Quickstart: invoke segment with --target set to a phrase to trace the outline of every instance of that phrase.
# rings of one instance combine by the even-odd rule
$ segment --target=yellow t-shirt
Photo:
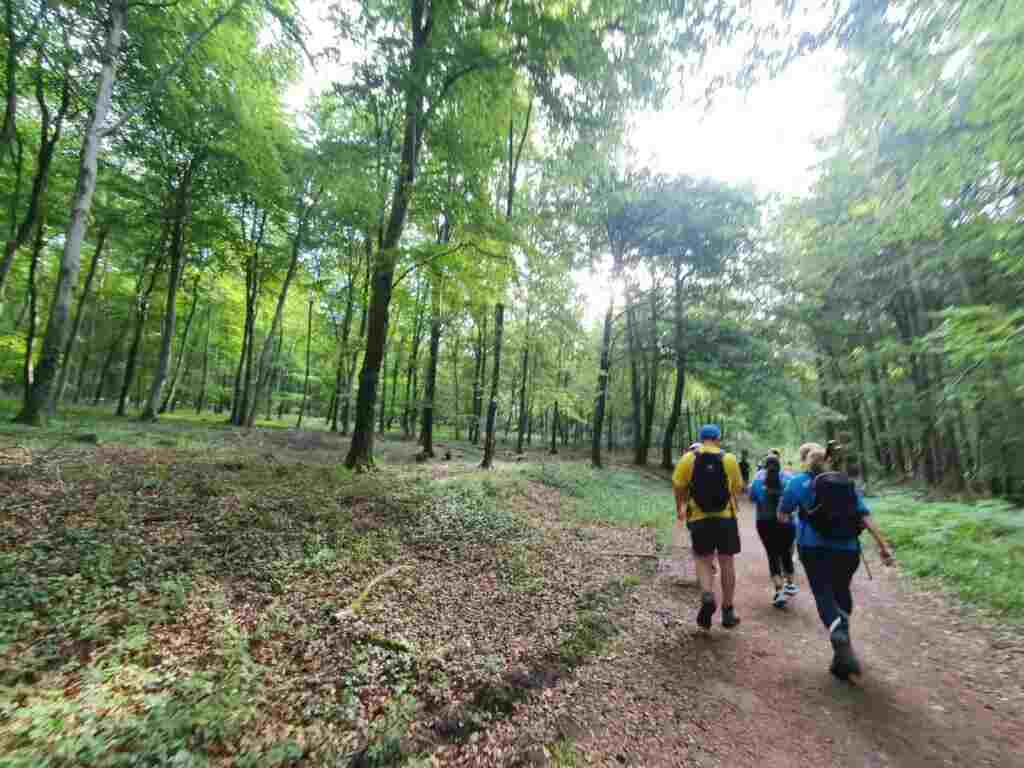
[[[737,517],[736,499],[743,489],[743,483],[737,459],[732,453],[725,453],[723,457],[723,466],[728,480],[731,497],[728,508],[716,517]],[[675,488],[688,488],[692,479],[694,465],[696,457],[694,453],[688,451],[679,461],[674,471],[672,479]],[[710,517],[703,512],[691,496],[688,496],[688,508],[687,519],[691,522]],[[721,447],[709,444],[703,444],[699,450],[703,453],[722,453]]]

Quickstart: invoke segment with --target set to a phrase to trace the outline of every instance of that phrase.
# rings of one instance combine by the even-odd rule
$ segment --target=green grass
[[[973,503],[923,501],[908,494],[891,494],[873,501],[872,509],[884,532],[894,545],[899,562],[913,574],[920,577],[940,579],[966,601],[991,610],[1012,621],[1024,623],[1024,512],[1000,501],[984,500]]]
[[[604,521],[620,525],[650,527],[656,529],[659,546],[666,544],[670,539],[675,506],[669,482],[661,483],[634,472],[615,470],[596,470],[586,465],[565,463],[546,463],[528,466],[525,470],[528,477],[556,489],[574,501],[572,512],[584,521]]]

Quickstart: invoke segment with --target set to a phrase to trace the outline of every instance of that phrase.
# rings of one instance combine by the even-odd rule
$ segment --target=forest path
[[[744,552],[737,558],[738,580],[736,606],[743,623],[731,632],[720,627],[720,612],[709,636],[697,630],[694,622],[697,594],[694,585],[661,574],[637,590],[635,620],[609,654],[578,671],[573,691],[564,691],[560,732],[594,763],[608,765],[754,766],[776,768],[804,765],[868,768],[934,766],[1024,766],[1024,660],[1018,634],[1005,637],[953,607],[942,596],[928,592],[875,562],[871,581],[862,566],[855,578],[853,636],[866,671],[859,687],[835,681],[827,670],[832,654],[799,565],[801,592],[784,611],[772,607],[766,564],[749,505],[745,503],[741,523]]]

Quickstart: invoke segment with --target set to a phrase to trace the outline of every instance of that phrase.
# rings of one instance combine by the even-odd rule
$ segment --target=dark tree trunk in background
[[[37,332],[37,319],[38,315],[37,300],[37,274],[41,255],[45,242],[45,223],[46,215],[44,209],[40,216],[31,254],[27,285],[28,309],[28,326],[23,367],[24,396],[25,402],[29,400],[34,382],[34,351]],[[19,416],[18,421],[22,420]]]
[[[182,336],[180,341],[176,359],[168,386],[167,392],[160,406],[158,413],[163,415],[169,408],[173,410],[172,406],[181,376],[182,366],[185,360],[199,296],[198,291],[200,278],[196,277],[193,287],[193,295]]]
[[[472,422],[470,426],[469,441],[476,446],[479,442],[482,430],[484,381],[486,373],[486,348],[487,316],[484,312],[478,327],[477,343],[475,349],[475,368],[474,373]]]
[[[639,367],[639,341],[636,337],[635,314],[631,299],[627,296],[627,307],[626,311],[628,351],[630,362],[630,387],[632,407],[632,417],[634,460],[634,464],[642,466],[644,462],[643,447],[642,411],[643,407]]]
[[[297,421],[296,428],[301,430],[303,418],[307,407],[310,371],[311,351],[311,338],[314,298],[311,296],[308,302],[307,319],[306,353],[305,358],[305,367],[303,387],[303,395]]]
[[[168,280],[167,293],[158,361],[148,400],[140,417],[144,421],[151,421],[157,418],[161,392],[166,379],[170,363],[171,350],[176,330],[177,308],[176,304],[178,291],[186,257],[186,230],[189,213],[192,182],[196,167],[203,161],[200,156],[191,159],[183,172],[183,176],[179,181],[176,196],[173,230],[171,242],[171,262]]]
[[[99,230],[97,242],[87,274],[85,283],[72,324],[65,347],[63,358],[64,363],[61,368],[56,389],[56,394],[50,403],[51,412],[55,410],[56,406],[63,398],[69,376],[70,363],[81,324],[88,305],[92,289],[92,285],[110,228],[109,225],[102,225]],[[88,358],[83,361],[83,367]]]
[[[520,386],[517,443],[516,454],[522,454],[524,450],[524,439],[528,424],[529,415],[527,409],[527,387],[529,367],[529,343],[527,342],[524,346],[522,358],[522,380]]]
[[[610,368],[610,357],[613,316],[613,303],[610,303],[605,316],[600,357],[600,362],[598,382],[598,390],[594,415],[591,462],[593,467],[598,468],[602,467],[601,448],[601,442],[605,413],[608,401],[608,392]],[[612,428],[609,423],[609,433]]]
[[[433,441],[434,409],[438,363],[439,347],[441,335],[441,318],[439,313],[435,313],[431,320],[431,325],[429,345],[429,357],[422,418],[423,423],[422,434],[422,443],[423,447],[421,455],[426,458],[434,458]]]
[[[204,347],[201,377],[199,392],[196,405],[196,411],[197,415],[202,413],[206,405],[209,365],[210,343],[212,319],[212,305],[207,307],[206,329]]]
[[[492,468],[495,449],[495,425],[497,413],[500,378],[501,350],[503,327],[503,320],[504,306],[500,302],[495,308],[495,337],[493,371],[490,398],[488,406],[484,439],[484,454],[480,467],[486,469]]]

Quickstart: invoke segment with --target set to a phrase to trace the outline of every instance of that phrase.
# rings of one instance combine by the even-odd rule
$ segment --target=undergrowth
[[[660,483],[633,472],[609,469],[597,470],[585,465],[564,463],[545,463],[528,466],[525,471],[528,477],[558,490],[565,496],[573,500],[571,510],[580,520],[609,522],[620,525],[649,527],[657,530],[657,540],[660,546],[668,545],[674,520],[674,501],[669,483]]]
[[[894,545],[899,562],[914,575],[929,578],[939,578],[968,602],[993,610],[1012,621],[1024,623],[1024,528],[1024,513],[1002,501],[984,500],[971,503],[921,501],[908,494],[890,494],[872,501],[872,509],[887,536]]]

